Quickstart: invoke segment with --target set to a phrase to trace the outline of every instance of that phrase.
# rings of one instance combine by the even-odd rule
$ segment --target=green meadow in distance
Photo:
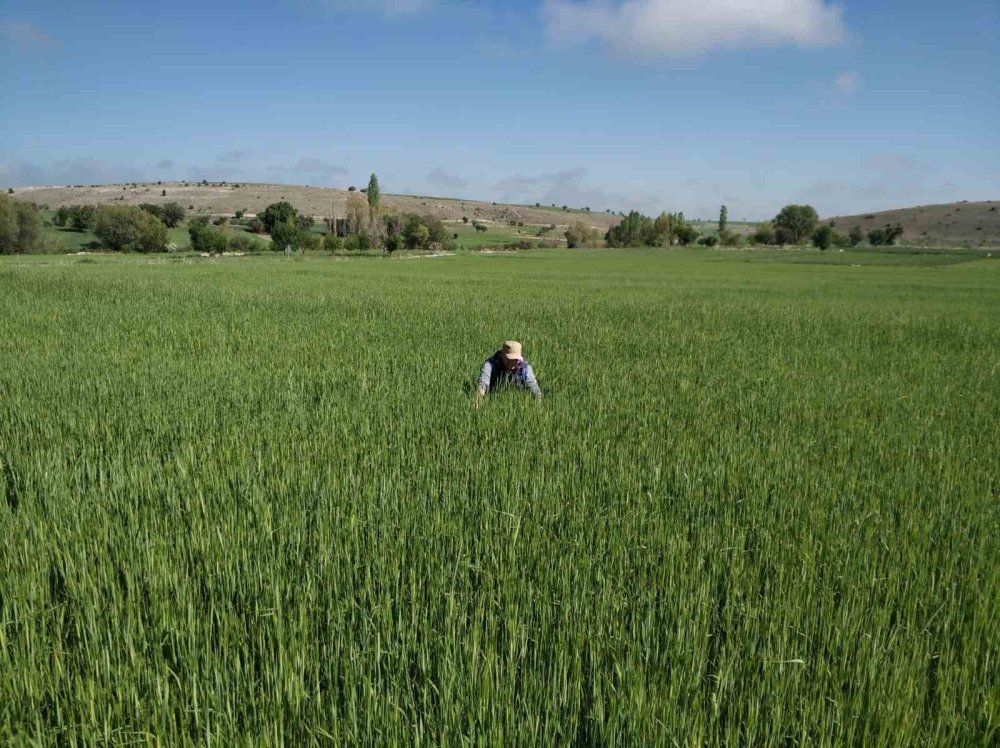
[[[867,745],[995,745],[1000,738],[1000,562],[997,449],[1000,433],[1000,261],[981,255],[787,251],[556,250],[424,258],[13,257],[0,259],[0,745],[99,744]],[[474,412],[469,395],[482,360],[506,338],[520,339],[546,393],[543,402],[504,392]]]

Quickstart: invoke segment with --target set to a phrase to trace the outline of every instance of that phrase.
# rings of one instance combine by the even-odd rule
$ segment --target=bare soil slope
[[[962,202],[897,209],[871,214],[836,217],[824,220],[833,222],[838,231],[845,233],[857,224],[866,232],[889,223],[903,225],[902,243],[919,245],[970,246],[1000,246],[1000,201],[972,202]]]
[[[65,187],[28,187],[16,189],[13,197],[56,208],[62,205],[81,204],[129,204],[178,202],[194,214],[215,215],[231,215],[240,209],[250,214],[258,213],[271,203],[286,200],[302,213],[311,215],[319,219],[329,217],[334,209],[339,217],[344,217],[349,191],[341,189],[258,183],[212,183],[208,184],[165,182]],[[603,231],[618,222],[619,217],[611,214],[509,205],[462,199],[382,194],[381,205],[399,211],[434,215],[444,220],[460,220],[464,217],[486,223],[509,224],[512,220],[539,225],[567,225],[577,220],[583,220]]]

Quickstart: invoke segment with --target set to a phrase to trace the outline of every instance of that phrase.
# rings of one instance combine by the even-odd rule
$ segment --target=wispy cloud
[[[163,159],[156,163],[156,168],[160,170],[169,170],[174,168],[175,162],[171,159]]]
[[[834,87],[843,94],[852,95],[858,91],[861,83],[859,75],[855,72],[843,72],[834,78]]]
[[[428,173],[426,177],[426,181],[433,186],[451,190],[461,190],[467,187],[468,181],[455,174],[445,171],[442,167],[437,167]]]
[[[584,43],[594,40],[605,43],[620,54],[644,56],[689,56],[712,50],[787,45],[818,47],[838,44],[846,39],[841,7],[819,0],[615,0],[543,0],[542,15],[550,38],[559,43]]]
[[[217,156],[216,159],[219,163],[228,164],[236,164],[241,162],[251,154],[251,150],[244,149],[242,150],[233,150],[222,153]]]
[[[47,164],[22,161],[0,165],[0,181],[7,185],[16,186],[62,186],[76,184],[109,184],[122,182],[143,181],[146,177],[143,170],[130,165],[112,164],[96,159],[87,158],[59,159]]]
[[[663,209],[663,202],[658,196],[640,191],[607,191],[594,186],[589,181],[589,171],[585,168],[579,167],[555,172],[535,174],[516,173],[493,183],[491,192],[498,201],[531,205],[537,202],[543,205],[566,205],[576,208],[589,207],[595,212],[633,208],[648,212],[658,212]]]
[[[436,0],[321,0],[322,4],[332,9],[342,11],[374,11],[388,17],[411,16],[429,10],[434,4]]]
[[[52,52],[62,48],[62,42],[44,32],[32,23],[20,20],[10,19],[0,19],[0,38],[14,46],[23,50],[41,52]]]

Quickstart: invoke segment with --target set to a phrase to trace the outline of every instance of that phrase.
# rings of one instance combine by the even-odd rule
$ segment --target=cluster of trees
[[[604,238],[608,247],[667,246],[678,244],[686,246],[695,241],[699,235],[698,230],[685,219],[683,213],[662,213],[655,220],[636,211],[631,211],[620,223],[608,230]]]
[[[173,202],[169,202],[162,205],[158,205],[147,203],[143,203],[139,207],[156,217],[168,228],[174,228],[183,220],[186,214],[185,209],[179,203]]]
[[[0,194],[0,254],[12,254],[20,252],[28,252],[40,249],[42,244],[42,222],[38,208],[35,204],[19,201],[15,201],[6,194]]]
[[[96,221],[97,209],[94,205],[77,205],[59,207],[53,217],[53,223],[59,227],[68,226],[76,230],[82,231],[91,229]]]
[[[812,205],[786,205],[773,221],[758,224],[748,238],[751,243],[765,245],[801,244],[810,239],[814,247],[824,250],[834,247],[857,247],[866,237],[871,246],[891,246],[904,234],[901,224],[890,225],[864,233],[859,225],[852,227],[846,236],[837,232],[832,224],[820,225],[818,215]]]
[[[161,252],[167,249],[167,229],[163,222],[152,213],[137,206],[119,205],[102,205],[97,210],[92,231],[105,248],[116,251]]]

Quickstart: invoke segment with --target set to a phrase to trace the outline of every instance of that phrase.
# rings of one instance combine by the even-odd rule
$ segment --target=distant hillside
[[[344,189],[257,183],[193,183],[166,182],[65,187],[27,187],[15,189],[13,197],[56,208],[62,205],[81,204],[128,204],[177,202],[194,214],[215,215],[231,215],[239,209],[251,214],[262,211],[269,204],[286,199],[301,212],[318,218],[330,216],[333,209],[344,218],[349,191]],[[576,220],[583,220],[603,231],[619,221],[616,215],[572,209],[533,207],[451,198],[395,195],[382,193],[381,205],[400,211],[434,215],[443,220],[461,221],[463,217],[487,223],[508,224],[513,221],[537,225],[567,225]]]
[[[865,231],[883,226],[887,223],[902,225],[904,231],[901,243],[920,245],[969,246],[1000,246],[1000,201],[972,202],[963,201],[954,203],[920,206],[852,216],[840,216],[823,220],[833,222],[838,231],[845,233],[857,224]]]

